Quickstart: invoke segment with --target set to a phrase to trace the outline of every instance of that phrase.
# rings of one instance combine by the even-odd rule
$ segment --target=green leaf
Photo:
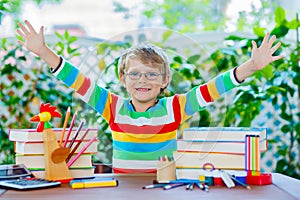
[[[284,37],[289,31],[289,28],[288,27],[284,25],[281,25],[275,28],[271,31],[271,35],[276,35],[277,39],[278,38]]]
[[[172,30],[168,30],[164,32],[162,36],[162,41],[165,42],[173,33],[173,31]]]
[[[194,55],[188,58],[187,61],[192,64],[196,65],[198,60],[199,60],[201,56],[199,54],[195,54],[197,55]]]
[[[281,25],[283,21],[284,22],[286,19],[285,11],[282,7],[278,7],[275,11],[274,13],[275,15],[275,21],[277,25]]]
[[[294,29],[295,30],[300,26],[300,22],[299,22],[295,19],[291,20],[291,21],[287,23],[287,27],[290,29]]]
[[[254,27],[253,30],[254,34],[258,36],[259,37],[264,37],[265,36],[265,32],[266,28],[258,27]]]

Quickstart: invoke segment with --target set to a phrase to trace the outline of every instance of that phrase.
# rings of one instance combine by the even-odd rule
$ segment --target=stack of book
[[[16,164],[24,164],[36,177],[41,178],[45,178],[45,166],[44,155],[43,132],[37,132],[36,129],[9,129],[9,140],[15,142]],[[92,164],[92,154],[97,153],[97,148],[98,144],[97,140],[92,143],[76,161],[72,165],[69,169],[70,173],[73,178],[89,177],[94,176],[94,168]],[[79,146],[72,157],[76,156],[79,151],[88,143],[90,139],[97,135],[97,129],[91,129],[90,127],[88,132],[84,139]],[[59,141],[61,137],[62,129],[52,129],[55,134],[58,141]],[[76,128],[73,128],[70,135],[68,142],[71,142],[71,140],[76,131]],[[82,128],[79,133],[77,138],[81,138],[82,135],[86,132],[86,128]],[[74,147],[79,141],[80,140],[75,140]],[[70,130],[66,129],[66,133]]]
[[[230,127],[196,127],[194,128],[189,128],[184,130],[182,138],[177,140],[177,150],[173,154],[176,165],[177,178],[193,178],[197,179],[201,170],[206,169],[236,170],[258,172],[260,171],[260,153],[267,150],[267,128],[252,128]]]

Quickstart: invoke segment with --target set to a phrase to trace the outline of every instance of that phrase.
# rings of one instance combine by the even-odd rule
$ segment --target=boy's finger
[[[25,20],[25,24],[26,24],[30,31],[36,33],[36,32],[28,20]]]
[[[273,58],[273,61],[275,61],[283,58],[283,55],[278,55],[280,56],[275,56],[271,57]]]
[[[271,48],[271,53],[273,54],[281,45],[281,43],[279,41],[275,46]]]
[[[41,26],[39,32],[40,35],[44,36],[44,26]]]
[[[271,48],[273,44],[276,39],[276,36],[274,34],[269,41],[269,48]]]
[[[24,39],[26,37],[22,31],[18,29],[16,31],[18,35],[22,37]]]
[[[255,41],[254,40],[250,41],[252,42],[252,46],[253,50],[256,49],[257,49],[257,45]]]
[[[268,32],[265,36],[262,42],[261,46],[265,45],[269,39],[270,33]]]
[[[29,34],[29,32],[25,26],[20,22],[19,21],[18,25],[25,34]]]

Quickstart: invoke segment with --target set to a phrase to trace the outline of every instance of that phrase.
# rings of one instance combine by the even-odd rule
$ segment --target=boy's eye
[[[153,72],[148,72],[147,74],[146,72],[146,77],[151,78],[155,78],[160,74]]]
[[[140,77],[141,75],[141,73],[139,72],[133,72],[129,73],[130,76],[135,77]]]

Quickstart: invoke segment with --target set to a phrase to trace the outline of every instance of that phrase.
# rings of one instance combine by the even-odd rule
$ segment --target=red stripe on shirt
[[[84,80],[83,84],[81,86],[77,92],[78,93],[83,96],[85,95],[91,84],[91,82],[89,78],[85,77]]]
[[[117,99],[115,98],[112,99],[112,114],[113,112],[110,122],[110,127],[112,131],[129,133],[134,134],[162,134],[170,132],[177,130],[180,124],[181,116],[179,102],[179,95],[175,96],[174,97],[172,108],[173,107],[174,122],[172,122],[167,124],[157,125],[155,126],[151,125],[147,125],[139,126],[128,124],[129,123],[125,124],[127,122],[124,122],[124,124],[117,123],[117,125],[114,121],[115,117],[115,113],[116,103]]]
[[[205,85],[201,85],[199,88],[202,95],[204,99],[207,103],[209,102],[213,102],[213,100],[209,93],[207,84],[203,84]]]

